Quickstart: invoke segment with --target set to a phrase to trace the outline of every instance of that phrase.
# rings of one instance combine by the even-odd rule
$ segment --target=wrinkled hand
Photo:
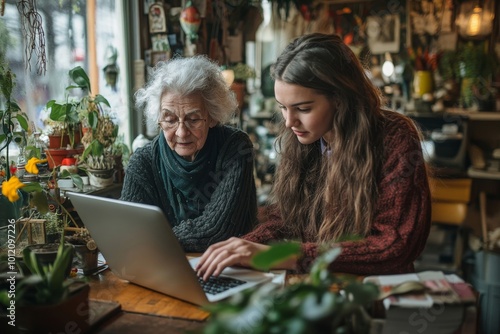
[[[227,240],[217,243],[210,246],[201,257],[195,269],[198,276],[203,278],[204,280],[208,280],[211,275],[216,276],[220,275],[224,268],[231,266],[243,266],[250,267],[250,263],[252,258],[256,253],[267,250],[270,246],[264,245],[233,237]]]

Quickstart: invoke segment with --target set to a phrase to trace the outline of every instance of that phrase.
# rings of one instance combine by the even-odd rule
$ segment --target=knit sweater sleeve
[[[387,133],[384,143],[387,152],[386,159],[383,165],[383,175],[379,183],[379,197],[370,235],[360,241],[353,241],[341,242],[342,253],[331,266],[332,271],[363,275],[404,273],[414,271],[413,262],[422,251],[429,233],[431,208],[430,195],[425,166],[417,134],[413,128],[404,127],[405,123],[397,122],[390,128],[386,129]],[[287,236],[285,224],[279,217],[279,213],[275,212],[270,219],[244,238],[251,241],[265,243],[275,239],[282,239]],[[318,255],[321,247],[315,242],[307,242],[302,244],[302,255],[297,264],[300,272],[307,272]]]
[[[131,155],[126,171],[120,199],[126,201],[154,205],[161,207],[164,207],[160,202],[160,198],[154,176],[155,171],[153,170],[152,157],[152,144],[147,145],[138,149]]]
[[[236,131],[228,138],[227,143],[220,152],[216,167],[216,171],[213,176],[215,189],[201,216],[179,222],[173,229],[184,249],[191,252],[203,252],[211,244],[228,239],[233,236],[241,236],[251,230],[256,222],[256,193],[253,172],[253,146],[247,135],[240,131]]]

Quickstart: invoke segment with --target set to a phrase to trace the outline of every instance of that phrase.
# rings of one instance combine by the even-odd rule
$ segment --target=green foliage
[[[237,64],[231,67],[231,68],[234,72],[234,80],[237,81],[244,81],[248,79],[253,78],[255,77],[255,73],[254,69],[247,65],[243,63],[237,63]]]
[[[22,140],[25,136],[24,132],[28,131],[28,118],[26,114],[22,112],[18,104],[12,95],[16,84],[15,79],[16,77],[2,56],[0,58],[0,125],[3,131],[0,135],[0,151],[6,150],[6,158],[9,163],[9,146],[12,141]],[[10,172],[8,168],[6,169],[7,179],[10,179]],[[22,131],[16,131],[19,125]]]
[[[68,75],[71,80],[71,84],[66,87],[66,97],[64,102],[60,103],[54,100],[47,101],[46,108],[50,110],[49,118],[58,125],[54,132],[61,135],[68,133],[70,136],[70,144],[74,147],[74,134],[82,120],[86,120],[92,129],[97,126],[97,118],[99,113],[100,103],[110,106],[106,98],[99,94],[94,97],[91,96],[91,87],[89,78],[85,71],[81,66],[77,66],[69,71]],[[85,94],[80,99],[75,96],[70,96],[69,92],[74,89],[80,90]]]
[[[459,68],[458,73],[461,78],[482,78],[486,79],[491,77],[498,69],[498,64],[495,56],[487,52],[483,44],[477,44],[469,43],[459,49],[456,61],[457,61]]]
[[[16,305],[20,306],[25,305],[34,305],[55,304],[66,298],[69,292],[68,288],[72,281],[66,278],[68,268],[73,258],[73,246],[61,242],[59,246],[56,258],[53,264],[43,265],[32,250],[28,247],[23,250],[23,261],[30,273],[19,279],[16,289]],[[9,301],[6,295],[7,291],[0,291],[0,301],[4,303]]]
[[[299,283],[282,288],[274,284],[267,284],[254,289],[247,290],[228,300],[207,306],[211,314],[211,318],[203,330],[204,334],[233,333],[363,333],[369,332],[369,317],[366,311],[379,296],[379,290],[377,286],[371,283],[363,284],[357,278],[350,276],[335,276],[327,269],[340,253],[340,248],[331,248],[317,258],[308,277]],[[273,245],[269,251],[260,254],[253,259],[254,264],[258,263],[263,268],[269,267],[274,263],[282,261],[288,257],[297,255],[297,243]]]
[[[438,66],[438,70],[444,81],[445,80],[453,80],[457,79],[460,75],[458,59],[456,51],[444,51],[439,58]]]
[[[274,245],[267,251],[256,254],[252,259],[252,265],[257,269],[265,271],[295,255],[299,255],[301,250],[299,243],[279,243]]]

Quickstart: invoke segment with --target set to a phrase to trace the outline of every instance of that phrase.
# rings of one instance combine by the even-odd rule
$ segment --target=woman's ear
[[[215,127],[218,123],[218,122],[210,117],[209,118],[209,127],[211,128]]]

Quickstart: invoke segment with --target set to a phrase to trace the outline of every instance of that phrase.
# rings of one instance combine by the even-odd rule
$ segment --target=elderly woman
[[[188,58],[176,58],[159,64],[153,69],[147,85],[135,93],[137,109],[143,109],[148,121],[160,127],[160,134],[150,143],[134,152],[127,167],[121,196],[122,200],[158,206],[163,210],[185,251],[194,252],[204,251],[208,246],[232,236],[240,236],[250,231],[256,223],[256,193],[253,175],[253,147],[248,135],[239,130],[223,124],[229,121],[237,108],[235,97],[226,84],[217,65],[204,56],[196,56]]]

